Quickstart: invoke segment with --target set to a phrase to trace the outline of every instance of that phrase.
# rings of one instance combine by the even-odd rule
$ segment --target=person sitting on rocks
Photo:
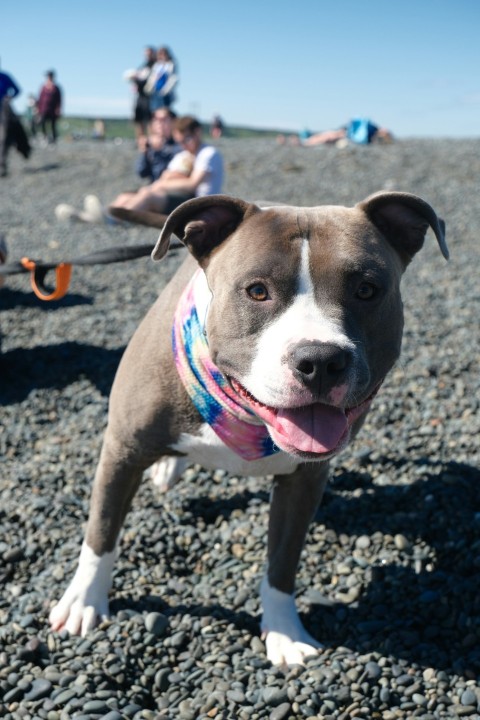
[[[166,169],[173,157],[183,149],[172,137],[173,125],[176,115],[173,111],[165,107],[155,111],[150,122],[148,136],[141,136],[137,142],[140,153],[136,163],[136,172],[142,178],[152,182],[156,181]]]
[[[136,168],[138,174],[152,182],[157,180],[166,173],[170,178],[183,179],[189,176],[192,170],[194,162],[194,156],[190,153],[183,150],[181,146],[172,137],[173,120],[175,116],[173,112],[167,108],[161,108],[154,112],[151,125],[151,132],[145,142],[145,150],[138,158]],[[58,220],[75,220],[83,222],[98,223],[106,221],[113,225],[117,223],[103,205],[97,196],[89,194],[85,197],[83,209],[77,210],[73,206],[63,203],[56,206],[55,213]],[[111,204],[120,207],[128,206],[130,200],[141,192],[138,190],[123,192]],[[140,138],[139,144],[143,142]]]
[[[175,120],[173,133],[175,140],[184,148],[183,152],[175,156],[166,170],[156,182],[142,188],[135,194],[122,194],[111,204],[109,211],[117,217],[128,218],[128,213],[117,213],[118,207],[126,210],[153,213],[168,214],[184,201],[193,197],[216,194],[221,192],[223,181],[223,159],[220,153],[215,147],[203,143],[201,123],[193,116],[185,116]],[[193,166],[190,173],[178,173],[176,166],[184,163],[187,167],[193,158]]]

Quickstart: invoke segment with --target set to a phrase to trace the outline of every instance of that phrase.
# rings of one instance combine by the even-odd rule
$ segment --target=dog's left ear
[[[372,195],[357,205],[395,248],[407,265],[416,253],[422,248],[427,230],[431,227],[437,239],[441,251],[446,260],[450,257],[445,238],[445,223],[436,214],[432,207],[416,195],[398,192],[381,192]]]
[[[160,260],[167,252],[172,234],[176,235],[187,247],[200,264],[204,263],[211,251],[225,240],[241,223],[248,215],[261,211],[258,207],[242,200],[225,195],[212,195],[189,200],[183,203],[170,214],[163,228],[152,254],[153,260]]]

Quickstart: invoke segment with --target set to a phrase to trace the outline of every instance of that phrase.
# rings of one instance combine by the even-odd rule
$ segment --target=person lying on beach
[[[393,135],[389,130],[383,127],[379,127],[370,120],[366,118],[354,118],[346,125],[337,129],[328,130],[313,134],[308,133],[297,136],[293,136],[287,140],[284,135],[279,135],[276,140],[280,144],[286,144],[301,145],[306,147],[325,144],[333,144],[341,146],[345,146],[350,142],[357,144],[369,144],[376,141],[389,142],[393,142]]]

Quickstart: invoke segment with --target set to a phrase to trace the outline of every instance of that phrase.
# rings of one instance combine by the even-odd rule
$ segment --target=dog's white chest
[[[245,460],[225,445],[208,424],[204,423],[200,428],[198,434],[182,433],[177,443],[171,446],[172,450],[178,451],[187,456],[191,463],[199,464],[207,469],[213,470],[221,468],[230,473],[243,476],[262,476],[276,474],[292,473],[299,463],[292,457],[282,452],[252,461]]]

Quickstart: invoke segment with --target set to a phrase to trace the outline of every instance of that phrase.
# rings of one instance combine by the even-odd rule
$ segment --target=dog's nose
[[[350,351],[330,343],[313,343],[298,345],[291,353],[289,362],[295,376],[307,387],[313,392],[325,394],[343,380],[352,362],[352,356]]]

